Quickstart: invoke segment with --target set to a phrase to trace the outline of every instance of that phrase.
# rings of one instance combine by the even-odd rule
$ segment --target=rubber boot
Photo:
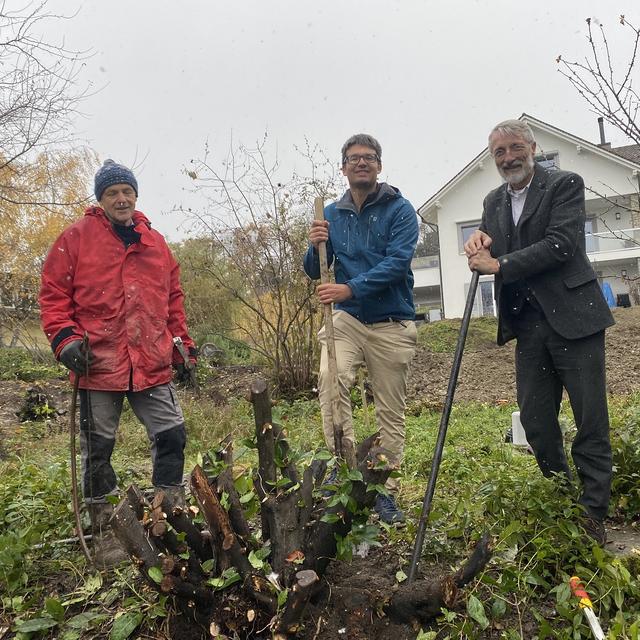
[[[177,486],[169,486],[161,488],[169,502],[170,502],[174,511],[178,510],[185,511],[187,507],[186,502],[185,488],[181,485]]]
[[[113,505],[109,503],[94,503],[89,505],[89,509],[92,527],[92,555],[95,566],[99,569],[106,569],[120,564],[129,559],[128,555],[116,537],[109,523],[110,518],[113,513]]]

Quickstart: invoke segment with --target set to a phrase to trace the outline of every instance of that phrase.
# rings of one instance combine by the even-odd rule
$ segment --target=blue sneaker
[[[338,470],[335,465],[324,479],[322,483],[322,487],[325,487],[325,485],[332,485],[332,487],[326,487],[321,490],[321,495],[324,497],[328,497],[332,496],[336,492],[334,487],[337,481],[338,477]]]
[[[387,495],[379,494],[376,499],[374,510],[379,516],[381,521],[387,524],[399,524],[405,522],[405,515],[397,506],[395,499],[392,495]]]

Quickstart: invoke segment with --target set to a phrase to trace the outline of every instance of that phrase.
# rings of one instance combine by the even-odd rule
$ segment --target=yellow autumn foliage
[[[0,223],[2,231],[0,235],[0,296],[5,317],[22,318],[33,315],[36,305],[41,266],[52,243],[63,229],[81,216],[88,201],[91,179],[97,165],[97,159],[93,153],[86,150],[74,150],[40,154],[31,162],[14,162],[5,167],[0,160]]]

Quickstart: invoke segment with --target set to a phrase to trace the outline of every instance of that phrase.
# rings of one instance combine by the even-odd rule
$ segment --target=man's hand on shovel
[[[352,290],[347,284],[338,284],[328,283],[319,285],[316,289],[316,293],[320,302],[323,304],[339,303],[352,297]]]

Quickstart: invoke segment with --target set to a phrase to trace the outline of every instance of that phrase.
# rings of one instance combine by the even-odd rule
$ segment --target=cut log
[[[110,521],[111,525],[116,536],[124,548],[150,584],[156,586],[155,582],[148,572],[153,568],[160,568],[161,560],[156,549],[147,536],[142,524],[138,521],[134,508],[129,501],[128,497],[124,497],[115,509]]]
[[[318,576],[313,570],[303,570],[297,572],[295,576],[295,583],[291,589],[284,610],[276,627],[276,632],[292,635],[297,633],[300,628],[304,610],[312,594],[315,587],[319,580]]]
[[[442,607],[451,608],[455,602],[458,590],[452,578],[448,577],[438,581],[418,580],[410,584],[401,584],[388,605],[384,607],[384,611],[394,623],[399,624],[424,623],[441,614]]]
[[[259,460],[258,470],[254,482],[258,496],[265,496],[276,491],[275,439],[273,434],[271,405],[266,380],[258,379],[251,384],[251,400],[254,409],[255,431],[257,440]],[[261,516],[262,534],[263,540],[270,539],[271,532],[266,517]]]
[[[132,484],[127,488],[126,492],[130,505],[131,505],[138,520],[142,520],[145,506],[150,507],[142,492],[136,485]]]
[[[184,534],[186,543],[191,550],[197,555],[198,559],[202,562],[213,558],[213,550],[210,539],[202,533],[193,522],[185,510],[172,508],[172,504],[166,496],[164,496],[161,503],[161,509],[166,515],[166,519],[173,529],[179,534]]]
[[[243,541],[245,545],[250,544],[252,536],[248,523],[245,518],[239,494],[235,487],[233,477],[233,447],[231,437],[227,436],[222,442],[216,454],[217,459],[226,466],[218,476],[215,481],[216,486],[219,494],[223,492],[227,494],[229,507],[229,517],[232,527],[235,532]]]
[[[173,531],[165,531],[162,537],[155,541],[147,535],[143,525],[136,516],[135,509],[130,500],[136,501],[141,492],[136,488],[130,489],[115,509],[110,522],[116,536],[150,585],[164,593],[170,593],[196,606],[205,607],[210,606],[214,600],[214,593],[202,583],[205,576],[199,566],[195,576],[189,576],[187,571],[182,569],[188,564],[166,554],[167,547],[179,545]],[[155,496],[154,503],[158,509],[162,501],[162,496]],[[163,576],[159,585],[156,579],[157,570]],[[158,524],[149,522],[151,528]],[[174,540],[168,546],[166,540]]]
[[[455,583],[458,588],[463,588],[482,571],[492,556],[493,548],[491,536],[488,532],[485,532],[478,542],[471,556],[453,577]]]
[[[451,608],[455,602],[459,590],[477,576],[484,568],[491,557],[492,551],[491,538],[486,532],[478,542],[471,556],[457,573],[437,581],[429,580],[420,580],[407,584],[402,584],[389,602],[384,608],[385,613],[396,623],[424,623],[439,615],[443,607]]]
[[[231,526],[227,513],[220,503],[219,499],[209,484],[208,479],[201,467],[197,465],[192,472],[191,479],[192,492],[199,503],[212,536],[212,540],[216,553],[220,570],[223,570],[233,565],[243,577],[251,573],[251,566]]]

